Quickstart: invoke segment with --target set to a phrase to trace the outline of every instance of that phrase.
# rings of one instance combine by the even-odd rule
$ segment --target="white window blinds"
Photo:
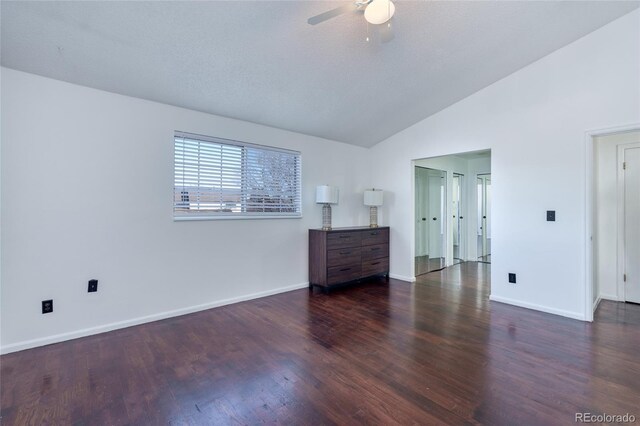
[[[175,219],[186,218],[233,218],[256,217],[301,217],[301,156],[299,152],[180,132],[176,132],[174,139],[174,215]]]

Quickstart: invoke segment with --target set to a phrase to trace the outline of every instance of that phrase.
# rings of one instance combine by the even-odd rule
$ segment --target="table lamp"
[[[338,204],[339,192],[338,187],[325,185],[321,185],[316,187],[316,204],[323,204],[322,215],[323,219],[323,223],[322,230],[331,230],[331,204]]]
[[[378,227],[377,218],[377,207],[383,205],[383,190],[370,189],[372,190],[365,190],[364,195],[364,206],[370,206],[370,227],[374,228]]]

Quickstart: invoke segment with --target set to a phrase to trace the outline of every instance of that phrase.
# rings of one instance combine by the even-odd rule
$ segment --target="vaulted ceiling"
[[[4,66],[86,86],[368,147],[427,117],[638,7],[638,2],[596,1],[397,1],[392,26],[394,38],[383,44],[375,27],[367,26],[361,12],[347,13],[312,27],[306,19],[349,2],[300,1],[126,2],[59,2],[1,1],[1,61]]]

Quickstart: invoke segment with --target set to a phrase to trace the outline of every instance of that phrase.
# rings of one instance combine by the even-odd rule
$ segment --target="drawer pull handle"
[[[371,265],[375,265],[380,264],[379,260],[378,262],[371,263]]]
[[[378,232],[371,232],[370,235],[377,235],[380,233]]]
[[[349,238],[352,236],[346,235],[343,235],[339,236],[339,238]]]
[[[380,247],[374,247],[376,248],[371,248],[371,251],[375,251],[380,250]]]
[[[344,268],[339,270],[342,272],[347,271],[348,271],[352,269],[353,268]]]
[[[352,253],[349,251],[343,251],[339,253],[342,255],[347,255]]]

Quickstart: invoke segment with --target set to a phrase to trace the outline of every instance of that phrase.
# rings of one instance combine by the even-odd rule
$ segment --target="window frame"
[[[303,217],[302,186],[302,155],[300,151],[222,138],[175,130],[173,140],[173,180],[174,184],[173,189],[173,221],[225,220],[270,219],[299,219]],[[295,179],[297,188],[296,192],[299,198],[296,206],[298,211],[292,212],[226,212],[182,213],[176,210],[176,193],[178,186],[176,186],[176,178],[177,156],[176,154],[177,140],[181,138],[189,139],[201,142],[238,147],[243,149],[247,148],[262,151],[278,152],[295,156],[297,164],[297,172]],[[247,170],[245,164],[242,164],[240,171],[243,181],[246,176]],[[244,194],[246,190],[242,187],[246,184],[242,181],[240,192]]]

